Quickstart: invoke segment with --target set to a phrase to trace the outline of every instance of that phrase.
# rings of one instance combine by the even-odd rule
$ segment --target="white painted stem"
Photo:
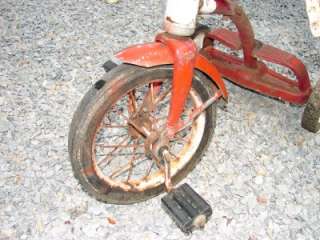
[[[203,0],[202,3],[202,5],[200,9],[200,14],[208,14],[212,13],[216,10],[217,4],[216,6],[216,1],[214,0]]]
[[[167,0],[167,6],[165,16],[165,31],[175,35],[184,36],[189,36],[193,34],[195,30],[196,24],[196,19],[198,12],[199,8],[200,0]]]
[[[311,31],[315,37],[320,37],[320,0],[306,0],[307,12],[308,12],[310,25]]]
[[[165,16],[165,31],[172,34],[182,36],[190,36],[194,33],[196,26],[196,21],[198,13],[208,14],[213,12],[216,8],[216,4],[215,0],[168,0],[167,5]]]

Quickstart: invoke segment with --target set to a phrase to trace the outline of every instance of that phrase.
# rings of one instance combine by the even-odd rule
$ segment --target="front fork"
[[[162,42],[163,44],[167,45],[171,52],[174,60],[173,69],[173,75],[171,95],[170,106],[169,114],[167,120],[167,135],[169,139],[174,137],[175,133],[182,127],[183,123],[180,117],[183,112],[186,101],[189,93],[191,89],[194,70],[197,54],[197,49],[196,45],[193,40],[189,38],[177,37],[172,36],[168,34],[161,34],[156,37],[156,41]]]
[[[174,60],[173,67],[173,75],[170,105],[169,114],[167,120],[167,128],[164,135],[160,136],[168,139],[172,139],[176,133],[182,130],[187,126],[210,105],[221,97],[221,92],[216,93],[216,94],[199,108],[194,111],[188,122],[182,121],[180,117],[183,112],[186,101],[192,86],[192,82],[193,78],[197,55],[197,47],[194,41],[190,38],[177,37],[164,33],[166,34],[160,34],[156,37],[156,41],[161,42],[166,45],[167,45],[170,50]],[[170,154],[168,150],[168,146],[160,146],[160,152],[156,153],[161,159],[164,164],[165,185],[168,192],[170,192],[173,188],[170,170]],[[162,140],[160,138],[160,142],[167,142]]]

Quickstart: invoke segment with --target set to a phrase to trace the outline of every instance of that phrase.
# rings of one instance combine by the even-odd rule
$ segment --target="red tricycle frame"
[[[133,64],[144,67],[152,67],[160,65],[173,64],[174,66],[172,96],[170,106],[170,110],[167,122],[168,134],[172,136],[182,125],[180,118],[186,98],[190,90],[194,71],[196,69],[204,73],[214,81],[216,86],[219,88],[218,95],[213,97],[216,99],[221,96],[226,99],[229,97],[222,77],[246,88],[268,96],[299,105],[305,104],[308,100],[312,91],[309,76],[305,66],[298,58],[291,54],[256,40],[249,20],[242,8],[230,0],[217,0],[217,9],[214,13],[229,17],[235,25],[238,31],[234,32],[224,29],[217,29],[212,31],[201,28],[195,33],[194,38],[203,33],[204,37],[202,46],[197,46],[193,37],[179,37],[171,35],[167,33],[162,33],[157,36],[154,43],[143,44],[127,48],[116,55],[116,57],[125,63]],[[296,79],[292,79],[280,74],[268,67],[265,62],[276,64],[289,69],[294,73]],[[243,50],[243,58],[237,57],[217,49],[214,45],[218,42],[233,50]]]

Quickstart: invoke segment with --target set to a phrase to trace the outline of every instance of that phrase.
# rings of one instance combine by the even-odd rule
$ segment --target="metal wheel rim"
[[[155,173],[152,174],[147,178],[138,182],[131,181],[131,182],[116,181],[112,179],[104,174],[103,170],[98,166],[96,156],[96,137],[98,133],[101,128],[101,126],[97,128],[94,139],[94,143],[92,146],[92,152],[94,167],[93,165],[95,171],[99,178],[105,182],[112,187],[121,189],[125,191],[141,192],[158,186],[164,183],[164,177],[163,173],[159,170]],[[199,146],[201,142],[202,137],[204,133],[206,118],[205,113],[202,113],[193,123],[191,128],[190,143],[184,145],[182,149],[177,156],[179,160],[175,160],[171,162],[171,173],[173,178],[181,170],[185,167],[192,158]],[[189,95],[194,102],[194,106],[197,107],[203,103],[199,94],[192,88]],[[120,96],[115,102],[115,103],[119,101],[124,96]],[[108,110],[105,114],[108,114]]]

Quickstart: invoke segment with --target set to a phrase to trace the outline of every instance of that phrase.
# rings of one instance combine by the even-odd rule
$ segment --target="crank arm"
[[[165,187],[167,192],[171,192],[174,188],[171,179],[171,166],[170,168],[171,157],[170,157],[171,155],[167,147],[163,147],[165,148],[160,149],[160,155],[164,164],[164,168],[165,182]]]

